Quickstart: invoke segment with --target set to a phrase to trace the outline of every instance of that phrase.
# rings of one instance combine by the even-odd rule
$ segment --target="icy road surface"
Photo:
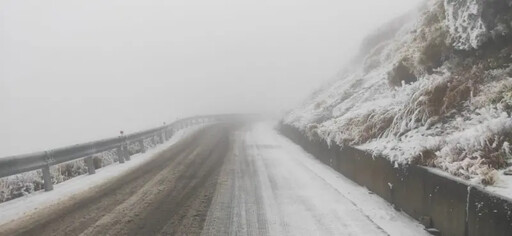
[[[265,124],[249,125],[218,124],[203,129],[178,142],[135,171],[127,173],[82,196],[67,200],[55,209],[44,209],[23,219],[0,226],[0,234],[47,235],[366,235],[427,235],[422,226],[404,214],[394,210],[388,203],[319,162]]]

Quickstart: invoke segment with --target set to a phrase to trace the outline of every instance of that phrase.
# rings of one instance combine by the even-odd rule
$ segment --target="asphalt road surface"
[[[269,125],[239,124],[216,124],[202,129],[176,143],[149,162],[138,168],[83,194],[82,196],[67,200],[53,209],[46,209],[11,223],[0,229],[0,235],[426,235],[420,225],[405,215],[396,211],[384,201],[341,176],[307,155],[299,148],[274,131]]]

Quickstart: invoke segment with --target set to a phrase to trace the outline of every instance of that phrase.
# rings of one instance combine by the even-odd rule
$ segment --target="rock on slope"
[[[507,167],[512,157],[512,7],[512,0],[429,0],[417,19],[397,29],[382,30],[365,41],[372,49],[362,49],[362,60],[338,79],[316,93],[302,106],[291,111],[282,121],[301,129],[311,138],[320,138],[330,143],[355,146],[372,152],[376,155],[382,155],[399,164],[417,164],[437,167],[457,176],[492,185],[496,180],[498,171]]]

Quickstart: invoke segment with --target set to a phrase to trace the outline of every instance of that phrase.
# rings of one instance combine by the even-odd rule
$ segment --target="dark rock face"
[[[491,36],[498,37],[506,36],[511,34],[512,30],[512,0],[484,0],[486,1],[481,1],[482,7],[481,17],[486,27],[490,32]]]
[[[399,62],[393,70],[388,73],[388,80],[391,85],[397,87],[402,85],[402,83],[409,84],[410,84],[417,81],[417,78],[411,71],[403,62]]]

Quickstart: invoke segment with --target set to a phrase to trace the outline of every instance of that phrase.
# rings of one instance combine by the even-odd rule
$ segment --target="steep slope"
[[[283,121],[304,131],[312,138],[321,138],[328,142],[356,146],[386,157],[399,164],[417,164],[437,167],[459,176],[486,184],[494,184],[498,175],[498,171],[508,167],[511,159],[512,127],[512,0],[429,0],[417,19],[398,28],[394,24],[365,40],[362,58],[359,63],[323,89],[317,92],[302,106],[291,111]]]

